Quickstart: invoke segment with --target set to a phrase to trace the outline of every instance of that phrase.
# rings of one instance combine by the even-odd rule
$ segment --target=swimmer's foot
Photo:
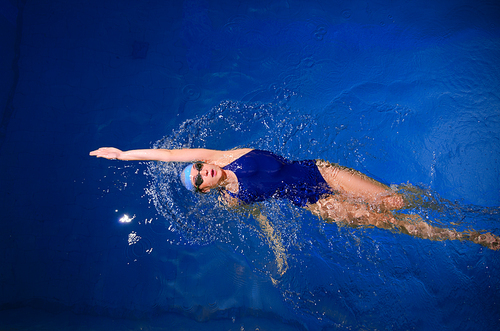
[[[475,231],[471,231],[470,233],[469,231],[469,240],[473,242],[481,245],[493,250],[499,250],[500,248],[500,237],[488,232],[489,233],[480,233]]]

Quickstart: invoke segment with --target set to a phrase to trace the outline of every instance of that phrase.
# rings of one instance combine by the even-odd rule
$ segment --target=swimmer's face
[[[193,185],[198,188],[201,192],[206,193],[211,189],[219,186],[219,182],[220,182],[223,176],[223,170],[219,167],[214,165],[203,163],[195,163],[191,172],[191,180]]]

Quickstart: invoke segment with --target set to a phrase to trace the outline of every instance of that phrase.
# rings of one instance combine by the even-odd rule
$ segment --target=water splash
[[[268,242],[254,216],[261,213],[266,216],[273,227],[281,232],[282,247],[285,252],[290,246],[299,244],[300,219],[299,215],[303,212],[290,207],[289,203],[284,201],[268,201],[251,208],[243,208],[239,210],[228,210],[220,201],[217,193],[201,195],[188,192],[181,184],[178,176],[185,165],[176,163],[150,162],[147,168],[147,174],[151,179],[146,191],[150,201],[165,220],[168,230],[179,234],[183,242],[190,245],[205,245],[216,242],[230,244],[236,253],[242,254],[255,272],[277,279],[283,271],[282,262],[278,262],[272,243]],[[250,147],[263,149],[290,156],[293,152],[290,146],[300,145],[305,135],[310,135],[317,121],[309,114],[293,114],[287,103],[290,92],[280,89],[280,96],[272,103],[250,103],[230,101],[224,101],[199,118],[190,119],[181,124],[178,129],[154,143],[154,148],[176,149],[181,148],[206,148],[227,150],[237,147]]]

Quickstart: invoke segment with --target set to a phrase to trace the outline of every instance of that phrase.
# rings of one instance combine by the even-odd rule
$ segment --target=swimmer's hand
[[[95,156],[99,158],[104,158],[112,160],[115,159],[121,159],[122,154],[123,156],[123,151],[120,150],[116,148],[110,147],[103,147],[89,153],[90,156]]]

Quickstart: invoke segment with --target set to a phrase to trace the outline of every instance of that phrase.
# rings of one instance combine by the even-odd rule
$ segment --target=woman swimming
[[[225,203],[230,206],[245,205],[273,198],[290,200],[293,204],[307,209],[329,222],[339,222],[354,226],[366,225],[387,229],[398,228],[401,232],[421,238],[435,240],[469,240],[495,250],[500,249],[500,238],[490,233],[481,233],[473,231],[461,232],[435,227],[425,222],[417,215],[399,214],[392,212],[406,207],[406,203],[403,197],[386,186],[354,170],[321,160],[290,161],[270,152],[247,148],[224,151],[205,149],[147,149],[123,151],[109,146],[90,152],[90,155],[109,159],[175,162],[196,162],[187,166],[181,173],[181,181],[188,190],[206,193],[216,188],[221,194]]]

